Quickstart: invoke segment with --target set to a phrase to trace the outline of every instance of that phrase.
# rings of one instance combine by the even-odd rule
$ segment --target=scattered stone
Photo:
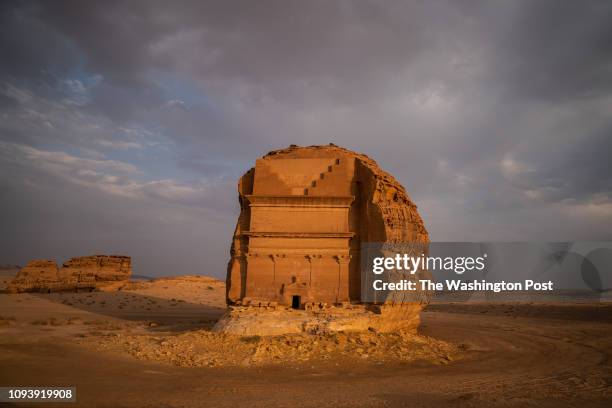
[[[378,333],[366,332],[365,336],[358,333],[334,333],[329,335],[287,334],[276,336],[243,336],[198,330],[179,334],[169,335],[162,339],[157,340],[146,334],[128,334],[121,337],[114,335],[95,335],[81,340],[81,343],[100,350],[108,350],[128,353],[137,359],[157,361],[178,366],[195,367],[240,366],[257,366],[273,364],[286,364],[310,361],[323,361],[333,358],[359,361],[366,359],[371,363],[398,362],[408,362],[418,360],[430,361],[436,364],[446,364],[456,358],[457,348],[451,344],[435,339],[406,332],[392,333]],[[349,341],[337,342],[341,337]]]

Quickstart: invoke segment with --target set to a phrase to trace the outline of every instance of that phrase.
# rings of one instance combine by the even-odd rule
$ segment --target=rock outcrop
[[[241,210],[232,242],[227,277],[227,303],[231,306],[281,306],[299,309],[312,309],[314,305],[344,306],[363,302],[361,287],[361,250],[364,243],[427,245],[429,241],[428,234],[416,207],[401,184],[392,176],[380,168],[375,161],[364,155],[331,144],[326,146],[301,147],[293,145],[288,148],[271,152],[257,161],[255,166],[242,176],[238,184],[239,199]],[[406,300],[401,293],[390,293],[386,299],[376,299],[382,305],[404,305],[405,321],[416,327],[421,304],[428,302],[428,293],[422,292]],[[418,274],[407,278],[416,279],[423,277]],[[393,316],[402,315],[394,311]]]
[[[322,309],[296,310],[290,308],[274,307],[232,307],[214,327],[212,331],[240,335],[254,335],[275,336],[285,334],[323,334],[328,335],[341,332],[346,333],[370,331],[384,333],[405,330],[413,333],[419,322],[419,314],[422,305],[416,303],[390,304],[379,308],[375,311],[365,305],[346,305],[342,307],[330,306]]]
[[[33,260],[20,270],[8,286],[8,291],[13,293],[26,292],[42,292],[46,293],[63,291],[86,290],[114,290],[118,289],[129,281],[132,272],[131,265],[131,258],[126,256],[116,256],[95,255],[91,256],[71,258],[59,268],[54,260]]]

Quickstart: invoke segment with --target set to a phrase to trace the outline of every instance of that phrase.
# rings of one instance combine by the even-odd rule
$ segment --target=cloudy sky
[[[99,253],[131,254],[136,273],[154,276],[197,273],[224,276],[237,210],[236,179],[267,151],[295,144],[306,145],[334,143],[369,155],[401,181],[417,204],[434,241],[612,240],[612,3],[608,1],[283,1],[1,2],[0,14],[0,264],[23,264],[30,258],[54,258],[61,262],[71,256]]]

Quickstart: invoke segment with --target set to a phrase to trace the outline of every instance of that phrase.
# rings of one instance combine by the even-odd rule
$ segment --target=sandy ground
[[[68,406],[101,407],[236,407],[291,407],[350,406],[365,407],[422,406],[564,406],[603,407],[612,405],[612,304],[433,304],[424,313],[420,336],[372,334],[310,337],[288,336],[271,339],[251,337],[242,339],[214,334],[208,331],[224,311],[224,283],[206,277],[184,277],[136,284],[131,290],[116,292],[0,295],[0,385],[77,386],[77,403]]]

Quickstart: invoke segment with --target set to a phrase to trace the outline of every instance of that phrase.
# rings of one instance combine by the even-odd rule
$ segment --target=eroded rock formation
[[[94,255],[90,256],[71,258],[59,268],[54,260],[33,260],[20,270],[8,286],[8,291],[13,293],[26,292],[51,292],[81,290],[115,290],[128,282],[132,272],[131,265],[131,258],[126,256],[116,256]]]
[[[360,252],[362,243],[428,243],[428,234],[414,204],[401,184],[367,156],[331,144],[327,146],[300,147],[293,145],[288,148],[271,152],[257,161],[255,167],[246,172],[239,181],[238,188],[241,209],[232,243],[227,276],[227,301],[229,305],[281,306],[312,310],[315,305],[344,305],[361,303],[361,279]],[[396,294],[380,301],[381,304],[402,304],[407,321],[413,322],[428,294],[409,302]]]

